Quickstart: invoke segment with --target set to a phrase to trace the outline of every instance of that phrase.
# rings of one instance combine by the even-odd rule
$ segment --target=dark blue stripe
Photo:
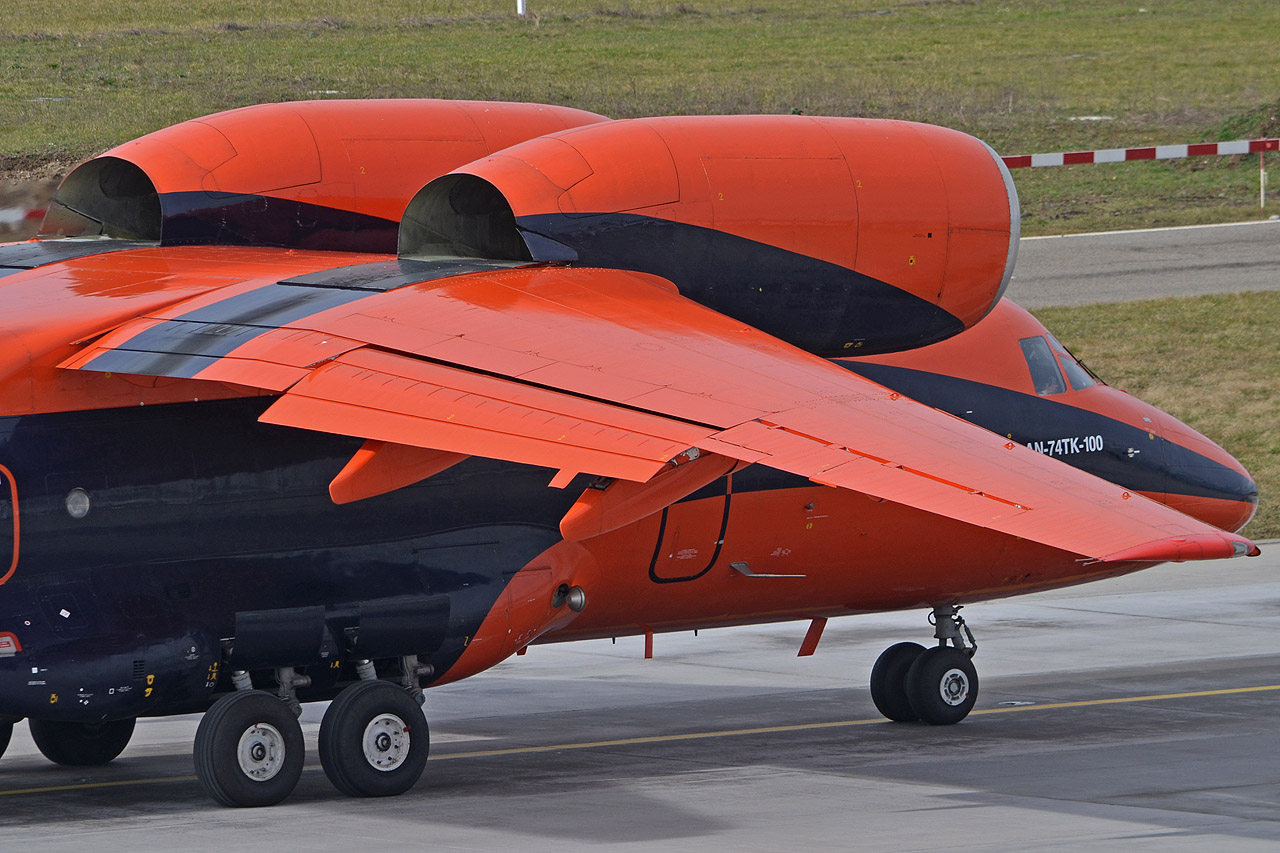
[[[276,246],[321,250],[396,253],[399,222],[381,217],[306,202],[260,195],[185,191],[160,194],[162,216],[161,237],[164,245],[202,244]]]
[[[93,255],[156,246],[154,243],[107,239],[84,240],[72,239],[52,239],[0,245],[0,267],[11,268],[15,271],[30,269]]]
[[[470,272],[507,268],[517,264],[467,259],[424,261],[398,259],[335,268],[297,277],[238,294],[144,330],[124,344],[91,360],[84,369],[142,375],[191,378],[224,356],[266,332],[319,313],[401,286]]]
[[[284,280],[279,283],[315,287],[349,289],[383,292],[410,284],[473,272],[509,269],[526,263],[468,258],[425,260],[399,258],[391,260],[329,269]]]
[[[535,260],[552,261],[575,255],[581,265],[642,271],[658,275],[674,283],[682,295],[808,351],[828,357],[894,351],[938,342],[964,330],[959,320],[942,308],[892,285],[840,265],[712,229],[631,213],[609,214],[544,214],[517,218],[522,233],[536,238],[524,240]]]
[[[232,324],[263,326],[265,331],[368,296],[372,293],[366,290],[348,290],[276,283],[258,289],[238,294],[216,303],[195,310],[176,319],[193,323]],[[145,335],[157,330],[148,330]]]
[[[293,321],[370,296],[371,291],[305,287],[277,283],[229,298],[144,330],[121,347],[94,358],[85,368],[97,371],[183,378],[191,378],[215,361],[262,334]]]
[[[1132,490],[1257,503],[1258,489],[1250,477],[1165,438],[1150,439],[1148,432],[1108,417],[1057,401],[986,384],[907,368],[852,361],[837,361],[841,366],[912,398],[1022,443],[1058,436],[1103,435],[1103,451],[1075,453],[1057,458],[1075,467]],[[1130,457],[1129,448],[1141,451]]]

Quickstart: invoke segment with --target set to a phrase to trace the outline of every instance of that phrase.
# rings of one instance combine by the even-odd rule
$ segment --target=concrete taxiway
[[[197,718],[141,720],[133,743],[112,766],[64,769],[37,754],[22,724],[0,766],[0,848],[26,851],[203,850],[588,850],[607,844],[635,850],[925,850],[1048,849],[1271,850],[1280,839],[1280,544],[1274,542],[1260,558],[1162,567],[1114,581],[969,607],[964,612],[978,637],[981,686],[976,712],[956,727],[890,723],[877,718],[866,684],[874,656],[894,641],[929,637],[923,611],[833,620],[813,658],[796,658],[805,625],[791,624],[657,636],[655,660],[643,660],[640,638],[538,647],[472,680],[427,692],[434,753],[422,782],[406,796],[387,800],[349,800],[337,794],[314,764],[318,706],[304,714],[311,764],[293,797],[271,810],[226,810],[205,799],[193,777],[189,748]]]
[[[1006,295],[1023,307],[1030,308],[1259,290],[1280,288],[1280,219],[1236,224],[1029,238],[1021,240],[1015,272]]]

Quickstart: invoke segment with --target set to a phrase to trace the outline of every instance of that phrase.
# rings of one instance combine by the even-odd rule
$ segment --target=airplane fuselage
[[[745,468],[632,525],[583,542],[563,542],[556,525],[589,478],[566,489],[548,488],[551,470],[475,458],[416,485],[352,504],[334,505],[327,485],[361,443],[355,439],[258,423],[271,398],[249,398],[0,418],[0,460],[17,501],[6,501],[0,560],[21,555],[1,590],[0,634],[10,634],[21,652],[0,659],[0,714],[86,721],[200,710],[227,686],[227,659],[267,680],[274,666],[301,666],[313,680],[300,699],[328,698],[353,677],[347,640],[387,601],[421,607],[432,642],[429,683],[456,680],[492,665],[532,641],[545,642],[840,615],[980,600],[1076,583],[1139,568],[1146,564],[1084,565],[1078,556],[759,466]],[[1102,414],[1019,392],[910,369],[854,364],[877,380],[941,407],[971,406],[989,427],[1028,442],[1037,433],[1070,433],[1060,444],[1064,459],[1136,490],[1193,497],[1232,509],[1237,526],[1251,514],[1250,480],[1231,467]],[[588,603],[581,613],[553,612],[542,599],[560,580],[585,589]],[[1199,461],[1197,481],[1170,477],[1172,459]],[[246,638],[248,613],[265,639]],[[300,621],[312,631],[298,640],[288,626]],[[273,659],[277,645],[303,646]]]

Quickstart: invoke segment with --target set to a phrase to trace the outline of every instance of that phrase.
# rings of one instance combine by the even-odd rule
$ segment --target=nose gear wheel
[[[978,683],[976,671],[971,661],[963,651],[953,648],[940,646],[924,651],[912,665],[906,676],[905,687],[911,707],[920,719],[933,725],[950,725],[958,722],[968,715],[976,700]]]
[[[978,676],[972,660],[977,648],[973,635],[958,612],[959,606],[939,606],[929,615],[939,645],[927,649],[915,643],[898,643],[883,652],[872,669],[871,682],[872,699],[878,709],[888,719],[899,722],[921,720],[933,725],[951,725],[965,718],[973,708],[978,694]]]
[[[939,688],[940,695],[944,703],[953,707],[962,705],[969,695],[969,681],[967,676],[961,671],[957,669],[952,669],[944,673]]]

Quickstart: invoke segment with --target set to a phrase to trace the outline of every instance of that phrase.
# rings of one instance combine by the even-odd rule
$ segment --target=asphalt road
[[[140,721],[133,745],[111,766],[93,769],[58,768],[39,757],[21,725],[0,767],[0,848],[17,851],[230,850],[597,850],[604,844],[632,850],[955,850],[1032,849],[1274,850],[1280,839],[1280,548],[1272,546],[1258,559],[1170,566],[1115,581],[966,608],[979,642],[980,695],[976,712],[954,728],[890,723],[877,718],[866,685],[874,656],[893,641],[928,638],[923,612],[833,620],[815,657],[795,658],[805,626],[790,624],[657,637],[655,660],[643,661],[640,638],[538,647],[482,676],[427,693],[434,752],[422,783],[400,799],[356,801],[338,795],[314,766],[284,805],[262,810],[222,809],[204,798],[193,778],[189,749],[195,718]],[[313,766],[317,707],[305,714]]]
[[[1251,223],[1065,236],[1026,238],[1021,241],[1014,275],[1006,295],[1023,307],[1032,308],[1258,290],[1280,289],[1280,220],[1267,220]]]

